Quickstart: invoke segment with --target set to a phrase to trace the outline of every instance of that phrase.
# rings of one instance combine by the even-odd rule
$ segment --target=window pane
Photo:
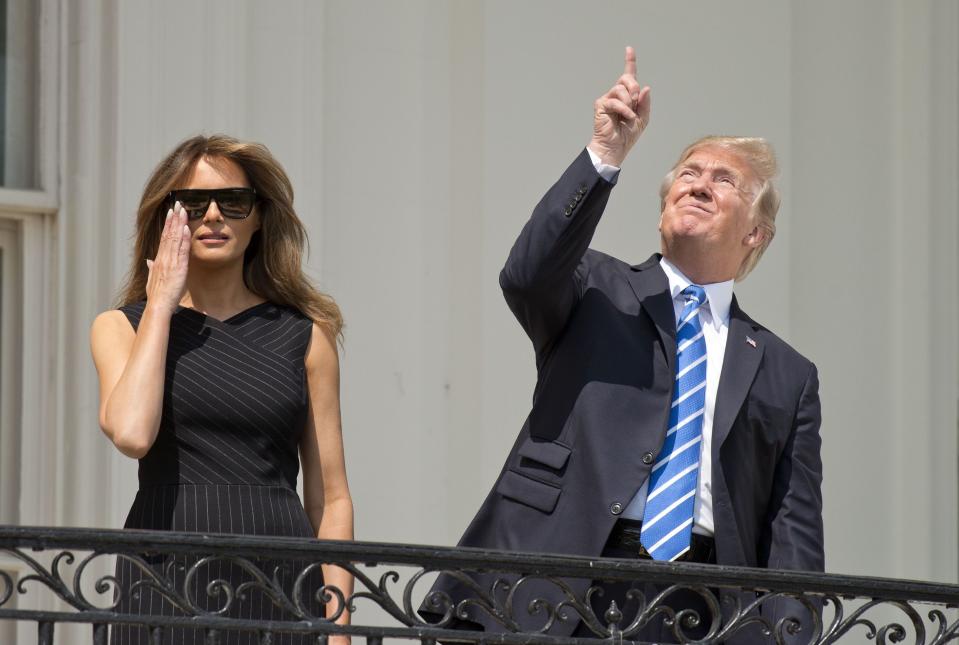
[[[39,3],[35,0],[0,0],[0,186],[14,188],[39,188],[39,157],[37,153],[38,139],[37,133],[39,112],[38,100],[39,76],[38,71]]]

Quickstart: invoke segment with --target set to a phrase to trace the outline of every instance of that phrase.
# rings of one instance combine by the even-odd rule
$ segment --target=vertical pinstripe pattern
[[[312,329],[312,321],[291,309],[264,302],[222,322],[190,309],[180,309],[172,318],[161,423],[156,442],[139,464],[139,488],[124,528],[197,532],[310,537],[315,535],[295,490],[298,473],[297,449],[309,409],[303,364]],[[199,569],[187,592],[197,605],[211,612],[223,606],[224,594],[207,594],[208,584],[222,578],[234,588],[253,577],[234,564],[216,560]],[[227,616],[257,619],[291,619],[257,589],[236,601]],[[170,602],[151,590],[145,589],[121,600],[120,611],[167,616],[182,615]],[[197,559],[147,556],[148,563],[162,576],[169,576],[182,591],[187,570]],[[291,594],[294,575],[308,563],[259,560],[255,563],[270,576],[275,570],[287,594]],[[164,630],[163,645],[204,645],[205,633],[190,629]],[[147,629],[115,626],[111,638],[113,645],[149,644]],[[124,592],[144,576],[127,561],[119,560],[116,573]],[[256,633],[222,632],[223,645],[252,645],[258,642]],[[139,325],[145,302],[121,308],[135,329]],[[301,645],[310,639],[289,634],[273,638],[276,645]],[[323,583],[318,568],[305,588],[315,592]],[[309,605],[313,614],[323,614],[315,600]]]

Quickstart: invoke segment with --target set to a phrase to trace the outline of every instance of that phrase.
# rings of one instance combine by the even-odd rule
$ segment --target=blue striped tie
[[[706,389],[706,347],[699,315],[700,306],[707,300],[703,287],[691,285],[681,292],[687,298],[677,326],[677,367],[666,439],[650,474],[646,504],[642,521],[641,542],[655,560],[671,561],[683,555],[690,548],[695,500],[699,472],[703,419]]]

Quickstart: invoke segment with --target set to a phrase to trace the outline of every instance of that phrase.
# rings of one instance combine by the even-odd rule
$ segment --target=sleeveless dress
[[[265,302],[220,322],[190,308],[179,308],[171,320],[161,421],[156,441],[139,463],[139,487],[124,528],[255,535],[316,537],[297,494],[298,446],[307,420],[308,406],[304,360],[312,331],[312,322],[296,310]],[[132,585],[149,577],[128,561],[119,558],[116,571],[121,595],[118,611],[179,617],[184,614],[149,585],[131,593]],[[208,593],[209,582],[222,578],[234,589],[253,578],[235,563],[215,560],[197,568],[186,595],[203,611],[215,611],[226,604],[225,594]],[[296,620],[256,589],[235,600],[226,615],[245,619]],[[186,573],[199,558],[144,556],[159,576],[171,579],[181,595]],[[270,577],[275,570],[288,598],[292,598],[293,579],[307,563],[260,561],[255,564]],[[202,645],[206,640],[202,630],[166,628],[162,643],[169,645]],[[111,641],[116,645],[151,643],[147,629],[114,625]],[[318,566],[304,587],[303,602],[313,616],[324,616],[323,608],[311,597],[324,583]],[[219,643],[241,645],[259,643],[257,632],[221,631]],[[145,309],[145,301],[120,308],[136,330]],[[310,642],[305,636],[274,634],[274,643],[291,645]]]

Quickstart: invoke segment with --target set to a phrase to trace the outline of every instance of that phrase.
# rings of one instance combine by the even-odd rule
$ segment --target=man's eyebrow
[[[733,167],[721,164],[712,165],[711,172],[712,176],[729,177],[735,179],[738,183],[745,182],[745,176],[740,172],[733,168]],[[694,169],[701,172],[702,168],[698,165],[694,163]]]
[[[729,166],[720,164],[712,166],[712,174],[717,175],[731,176],[739,180],[743,180],[744,176],[739,172]],[[698,162],[694,161],[684,161],[678,168],[678,170],[689,169],[699,172],[703,172],[704,166]]]
[[[714,169],[714,174],[723,175],[728,175],[734,177],[738,179],[742,179],[742,174],[737,171],[733,168],[722,165],[717,165]]]

